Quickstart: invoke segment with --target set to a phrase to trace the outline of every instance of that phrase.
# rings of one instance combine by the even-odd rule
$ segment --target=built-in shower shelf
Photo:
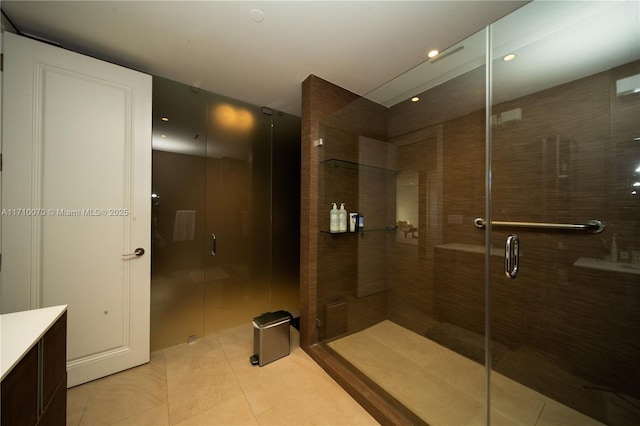
[[[334,235],[356,235],[369,232],[378,232],[391,231],[395,231],[396,227],[394,226],[386,226],[388,227],[378,228],[367,228],[360,230],[356,232],[332,232],[328,230],[320,230],[320,233],[324,233]]]
[[[460,251],[470,253],[478,254],[482,254],[486,253],[484,245],[476,245],[460,243],[447,243],[449,244],[436,245],[435,248],[438,249],[442,249]],[[491,247],[490,252],[491,256],[504,256],[504,248]]]
[[[580,257],[574,264],[574,266],[583,268],[600,270],[605,271],[640,275],[640,265],[627,263],[613,262],[595,258]]]
[[[326,159],[320,163],[326,166],[332,166],[342,168],[362,171],[375,172],[388,175],[395,175],[399,171],[386,168],[370,165],[362,164],[354,162],[343,160],[335,159]]]

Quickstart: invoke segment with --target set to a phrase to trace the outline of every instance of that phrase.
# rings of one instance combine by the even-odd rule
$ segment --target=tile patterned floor
[[[485,425],[485,411],[484,366],[479,364],[419,335],[388,321],[384,321],[367,329],[329,343],[332,348],[374,380],[429,424],[435,426]],[[496,372],[492,372],[492,425],[556,426],[594,426],[600,423],[575,411]]]
[[[213,335],[190,344],[184,344],[152,353],[150,363],[101,379],[68,390],[68,404],[67,425],[280,425],[378,425],[376,421],[321,369],[299,346],[299,333],[291,327],[292,354],[263,367],[252,366],[248,361],[253,349],[253,327],[248,325]]]

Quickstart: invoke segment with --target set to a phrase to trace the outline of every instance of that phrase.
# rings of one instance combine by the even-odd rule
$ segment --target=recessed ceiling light
[[[514,53],[510,53],[506,55],[503,58],[504,61],[507,62],[514,60],[516,58],[516,54]]]
[[[411,101],[413,102],[417,102],[421,99],[419,97],[415,96],[411,98]]]
[[[165,134],[161,134],[161,138],[166,138],[167,136]]]
[[[434,49],[434,50],[429,51],[427,56],[430,58],[434,58],[436,56],[440,53],[439,51]]]
[[[161,120],[165,122],[168,122],[169,120],[169,118],[167,117],[161,117]]]

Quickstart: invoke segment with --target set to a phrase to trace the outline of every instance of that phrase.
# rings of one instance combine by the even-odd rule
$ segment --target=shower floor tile
[[[392,322],[386,320],[357,333],[336,340],[327,344],[415,413],[432,426],[471,425],[485,425],[485,409],[484,366]],[[492,425],[524,425],[528,426],[557,425],[600,425],[600,423],[496,372],[492,372]]]

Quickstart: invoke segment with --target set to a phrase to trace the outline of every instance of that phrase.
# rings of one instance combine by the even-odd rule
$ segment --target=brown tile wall
[[[318,239],[320,230],[318,220],[318,180],[320,151],[316,144],[320,136],[320,121],[356,100],[358,96],[311,74],[302,84],[301,189],[300,281],[300,341],[302,348],[307,347],[318,342],[318,337],[316,324],[318,295],[318,281],[317,277],[318,261]]]
[[[630,197],[629,178],[640,156],[632,139],[640,134],[640,95],[615,96],[615,80],[640,72],[640,61],[493,106],[494,115],[520,107],[523,120],[493,128],[492,175],[492,220],[577,223],[600,218],[608,226],[603,234],[494,229],[492,245],[499,253],[491,257],[492,293],[492,330],[495,369],[591,416],[606,420],[602,394],[590,390],[590,386],[603,387],[640,398],[640,334],[640,289],[636,275],[588,270],[572,266],[579,257],[604,258],[614,232],[621,250],[640,250],[640,197]],[[442,244],[484,245],[485,231],[474,227],[471,220],[485,213],[485,147],[484,72],[479,68],[423,94],[420,104],[402,103],[380,115],[373,130],[366,127],[367,118],[377,117],[378,111],[363,100],[349,104],[348,108],[323,120],[303,120],[315,139],[321,134],[326,144],[312,155],[314,164],[303,165],[303,179],[315,179],[302,205],[314,219],[302,230],[314,234],[307,238],[308,256],[302,267],[312,269],[314,299],[309,299],[308,317],[325,319],[325,303],[332,321],[330,335],[313,335],[320,339],[356,330],[385,316],[420,334],[463,336],[448,342],[455,349],[472,358],[482,354],[482,348],[468,348],[470,342],[481,343],[484,330],[484,254],[435,248]],[[398,144],[398,170],[418,171],[420,182],[420,221],[417,245],[385,243],[389,257],[395,256],[389,267],[388,290],[360,300],[354,296],[358,242],[354,236],[338,236],[317,232],[328,227],[330,202],[344,202],[357,208],[357,193],[346,182],[357,180],[358,170],[329,170],[317,163],[324,158],[339,158],[357,162],[358,133]],[[521,274],[515,281],[504,278],[501,252],[508,232],[517,232],[521,239]],[[325,101],[346,92],[322,81],[323,90],[313,92]],[[317,98],[306,96],[304,102],[318,102]],[[439,333],[444,323],[450,332]],[[347,316],[349,325],[338,324]]]
[[[589,386],[600,386],[640,397],[640,368],[634,360],[640,358],[640,336],[630,330],[640,327],[640,297],[637,275],[586,270],[572,266],[579,257],[602,258],[608,251],[602,239],[608,244],[615,232],[620,250],[637,249],[640,236],[640,200],[630,196],[629,178],[640,157],[632,138],[640,135],[640,104],[636,95],[615,97],[615,80],[640,72],[640,62],[634,63],[494,106],[494,114],[521,107],[523,121],[493,128],[492,175],[493,220],[578,223],[600,218],[608,227],[600,234],[493,229],[493,247],[500,249],[510,231],[521,237],[521,274],[515,281],[504,278],[502,256],[492,256],[492,336],[495,342],[494,369],[596,418],[606,420],[601,395],[594,405],[594,391],[584,391]],[[475,337],[484,333],[484,255],[436,248],[433,267],[414,250],[403,248],[403,254],[398,251],[399,280],[389,294],[389,318],[419,333],[436,334],[433,320],[470,332],[466,338],[447,342],[469,357],[483,352],[464,347]],[[473,218],[484,215],[484,110],[480,108],[465,115],[447,117],[442,123],[443,153],[442,243],[484,244],[484,232],[472,226]],[[417,116],[424,117],[425,126],[433,126],[444,113],[423,108],[412,113],[403,103],[389,112],[390,135],[400,140],[420,128]],[[456,91],[447,92],[443,87],[429,93],[431,106],[457,104]],[[425,156],[420,169],[428,173],[437,165]],[[468,87],[470,75],[446,84]],[[462,224],[446,223],[451,215],[462,216]],[[403,295],[407,288],[415,288],[416,299]],[[411,274],[415,277],[413,284],[403,276]],[[404,255],[415,261],[412,268]]]
[[[301,296],[302,304],[309,303],[305,311],[308,316],[306,330],[309,334],[309,344],[339,334],[345,330],[352,332],[384,319],[386,315],[386,292],[366,290],[367,296],[358,297],[358,275],[359,249],[384,254],[391,245],[385,232],[373,232],[333,235],[328,233],[331,202],[344,203],[348,211],[358,211],[364,207],[360,196],[366,197],[368,210],[365,214],[365,229],[383,227],[385,222],[393,225],[394,219],[385,220],[390,210],[389,204],[396,196],[387,196],[387,192],[395,190],[393,175],[364,172],[359,169],[322,165],[322,161],[332,158],[355,163],[359,161],[359,135],[380,140],[386,140],[386,109],[314,76],[310,76],[303,84],[303,115],[303,147],[302,246],[306,252],[302,254],[301,267],[304,271],[302,292],[308,291],[307,296]],[[368,256],[364,259],[374,267],[389,260],[387,256],[377,258]],[[382,266],[385,284],[373,283],[377,288],[385,289],[389,268]],[[368,180],[369,193],[363,190],[363,185],[359,185],[364,179]],[[323,141],[323,146],[312,146],[320,137]],[[315,329],[315,318],[320,320],[321,328]],[[360,268],[371,269],[361,263]],[[307,133],[308,146],[304,146]]]

